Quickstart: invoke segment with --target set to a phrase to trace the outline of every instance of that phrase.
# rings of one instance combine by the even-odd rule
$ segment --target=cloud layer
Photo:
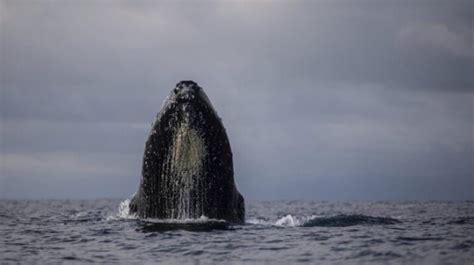
[[[232,144],[237,183],[243,194],[250,199],[300,198],[311,199],[473,199],[474,173],[472,163],[474,145],[473,118],[474,91],[473,68],[473,4],[469,1],[424,1],[388,3],[369,1],[350,2],[342,1],[206,2],[197,5],[191,2],[142,2],[122,1],[36,2],[3,0],[1,4],[0,36],[1,110],[2,115],[0,197],[124,197],[134,192],[140,176],[143,147],[151,123],[164,98],[177,82],[184,79],[194,79],[205,89],[224,122]]]

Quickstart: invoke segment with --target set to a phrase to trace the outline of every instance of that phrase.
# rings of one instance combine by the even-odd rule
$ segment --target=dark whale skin
[[[130,202],[130,213],[142,218],[175,219],[192,219],[204,216],[208,218],[224,220],[233,223],[243,223],[245,218],[245,209],[243,196],[239,193],[235,185],[231,147],[225,130],[221,121],[203,90],[194,81],[180,81],[171,92],[157,116],[151,130],[145,147],[140,185],[138,191]]]

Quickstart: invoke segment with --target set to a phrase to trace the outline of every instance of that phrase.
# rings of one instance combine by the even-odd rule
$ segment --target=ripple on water
[[[439,241],[444,240],[444,238],[438,237],[407,237],[401,236],[403,237],[397,237],[396,240],[403,241]]]
[[[464,217],[460,217],[455,219],[448,222],[447,223],[447,224],[456,225],[466,225],[468,224],[473,225],[474,223],[474,217],[468,216]]]
[[[133,263],[194,264],[230,263],[289,264],[299,263],[308,264],[387,264],[471,264],[474,253],[474,218],[469,214],[474,212],[474,203],[429,203],[407,202],[400,203],[388,202],[305,202],[301,201],[283,202],[248,202],[247,223],[243,225],[233,225],[215,220],[204,219],[189,223],[158,220],[141,220],[127,214],[125,202],[119,212],[120,200],[104,200],[76,201],[72,200],[12,201],[0,200],[0,256],[2,262],[15,264],[84,263]]]
[[[302,227],[343,227],[361,225],[387,225],[398,224],[402,222],[393,218],[383,217],[377,217],[362,215],[335,215],[337,216],[323,217],[319,217],[310,219],[303,223]]]

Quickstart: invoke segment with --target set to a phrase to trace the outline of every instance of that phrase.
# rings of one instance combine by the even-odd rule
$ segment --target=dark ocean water
[[[311,202],[299,201],[247,202],[247,224],[234,226],[221,221],[203,218],[196,220],[180,221],[140,220],[127,215],[127,204],[117,200],[0,200],[0,263],[44,264],[71,263],[114,263],[213,264],[217,263],[234,264],[417,264],[465,264],[474,265],[474,202]]]

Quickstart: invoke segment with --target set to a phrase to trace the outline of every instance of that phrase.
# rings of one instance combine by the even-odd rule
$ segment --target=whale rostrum
[[[230,144],[224,127],[221,121],[202,88],[192,81],[181,81],[175,87],[165,101],[152,126],[145,148],[140,185],[138,191],[130,202],[130,212],[142,218],[177,219],[186,219],[199,218],[203,216],[215,219],[221,219],[234,223],[244,223],[245,213],[244,199],[235,186],[232,154]]]

